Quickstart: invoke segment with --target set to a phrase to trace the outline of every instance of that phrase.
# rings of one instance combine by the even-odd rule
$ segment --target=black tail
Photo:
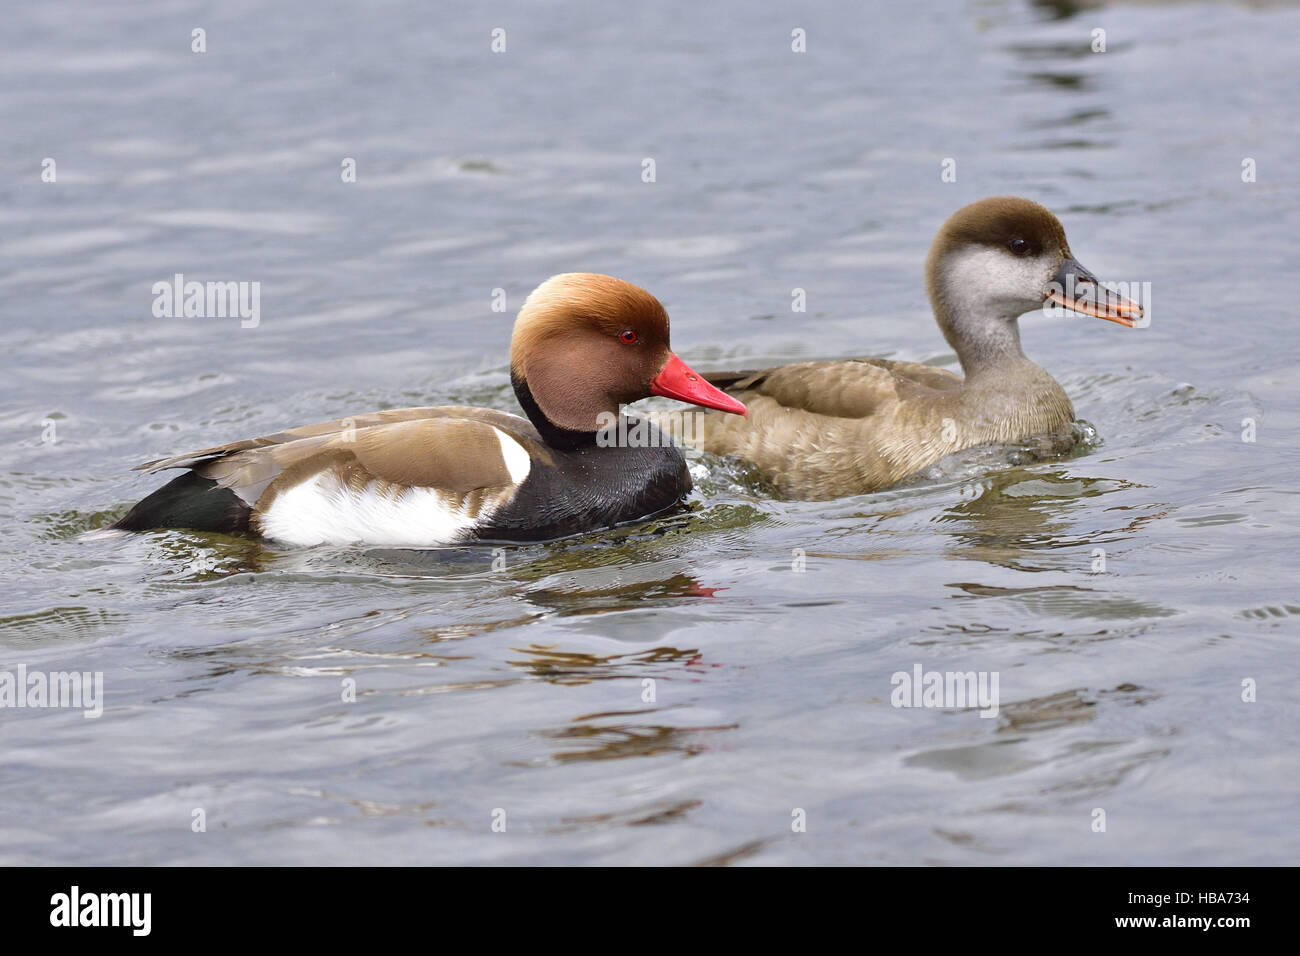
[[[140,531],[163,528],[180,528],[228,533],[248,530],[251,510],[241,498],[229,489],[219,488],[214,480],[202,477],[191,471],[186,471],[136,504],[124,517],[114,524],[111,528],[129,531]]]

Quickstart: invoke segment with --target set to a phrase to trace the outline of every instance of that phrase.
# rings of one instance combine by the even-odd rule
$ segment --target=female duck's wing
[[[950,371],[925,364],[874,359],[799,363],[759,371],[707,373],[705,379],[747,402],[763,396],[784,408],[839,418],[862,419],[879,414],[902,402],[912,402],[942,395],[960,387],[963,379]],[[755,414],[751,408],[750,421],[754,422]]]
[[[875,490],[901,480],[940,452],[943,431],[936,426],[963,383],[959,375],[924,364],[870,359],[846,361],[799,363],[751,373],[720,373],[704,376],[746,404],[749,418],[704,414],[659,422],[687,443],[710,453],[743,457],[758,465],[782,495],[794,498],[821,499]]]

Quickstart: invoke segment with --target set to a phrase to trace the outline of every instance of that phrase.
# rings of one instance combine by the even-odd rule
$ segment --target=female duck
[[[926,262],[926,283],[936,322],[959,359],[965,377],[929,365],[876,359],[800,363],[759,371],[710,373],[704,377],[748,405],[747,419],[699,414],[683,438],[704,451],[741,456],[757,464],[785,497],[823,499],[883,489],[934,463],[944,455],[977,445],[1003,443],[1062,432],[1075,419],[1071,402],[1059,383],[1022,353],[1017,317],[1048,302],[1132,327],[1142,315],[1141,307],[1104,289],[1073,257],[1060,222],[1048,209],[1022,198],[987,198],[959,210],[942,225]],[[671,416],[663,416],[662,427],[671,428]]]

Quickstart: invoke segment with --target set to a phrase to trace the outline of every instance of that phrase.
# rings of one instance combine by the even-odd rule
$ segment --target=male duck
[[[134,506],[113,528],[124,531],[182,527],[223,532],[251,531],[291,545],[352,544],[422,547],[469,541],[531,541],[551,539],[641,519],[675,506],[692,487],[688,470],[677,448],[648,426],[623,432],[649,438],[633,443],[603,440],[624,405],[654,394],[743,415],[745,406],[707,383],[669,349],[669,319],[661,304],[645,290],[616,278],[594,274],[564,274],[550,278],[529,295],[517,317],[511,341],[511,381],[527,419],[491,409],[457,406],[393,409],[310,425],[146,463],[136,470],[190,469]]]

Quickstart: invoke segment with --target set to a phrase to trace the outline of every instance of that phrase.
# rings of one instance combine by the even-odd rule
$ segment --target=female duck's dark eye
[[[629,330],[624,330],[618,335],[621,341],[626,344],[633,344],[637,342],[638,336],[634,330],[628,329]]]
[[[1023,256],[1029,253],[1030,249],[1030,245],[1028,241],[1022,238],[1015,238],[1010,241],[1009,246],[1010,250],[1017,256]]]

